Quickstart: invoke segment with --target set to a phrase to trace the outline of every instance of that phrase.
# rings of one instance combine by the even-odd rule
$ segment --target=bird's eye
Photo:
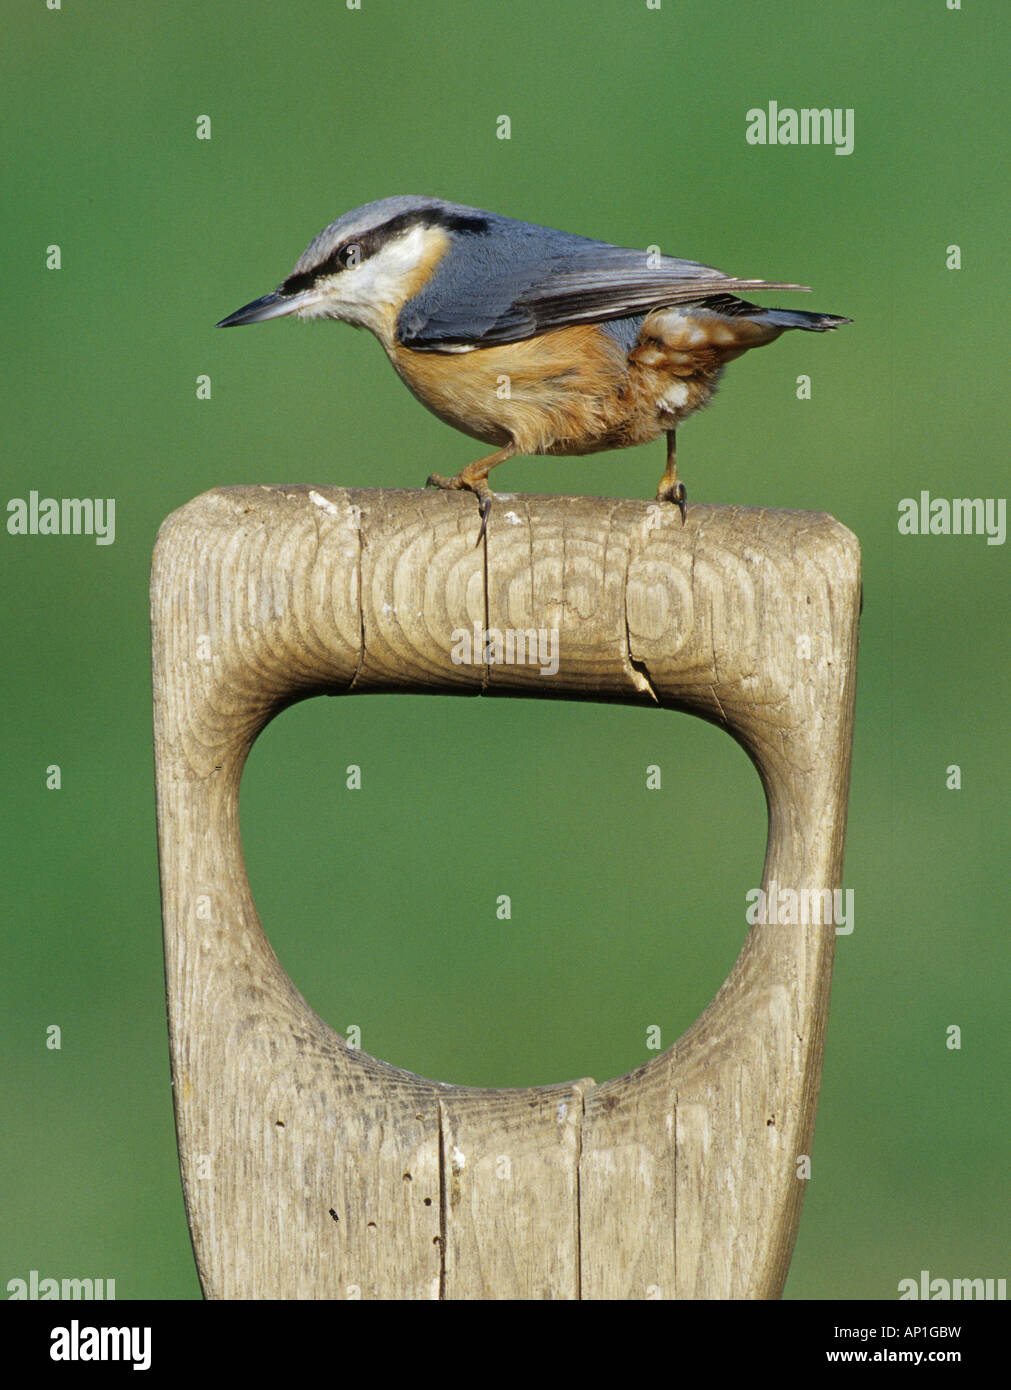
[[[340,248],[337,254],[339,261],[343,269],[352,269],[359,265],[365,256],[364,249],[359,242],[351,242]]]

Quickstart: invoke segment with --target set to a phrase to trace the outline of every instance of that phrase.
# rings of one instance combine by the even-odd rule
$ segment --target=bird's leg
[[[667,430],[667,460],[666,469],[657,489],[657,500],[671,502],[678,506],[684,524],[687,507],[687,493],[684,483],[679,480],[678,476],[676,450],[676,429]]]
[[[478,541],[484,536],[494,495],[487,481],[487,476],[491,468],[515,455],[516,445],[511,444],[484,458],[470,463],[451,479],[434,473],[428,477],[426,485],[448,490],[470,490],[478,497],[481,516],[481,525]]]

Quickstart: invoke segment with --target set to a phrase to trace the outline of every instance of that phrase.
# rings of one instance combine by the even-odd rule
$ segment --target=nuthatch
[[[851,321],[835,315],[763,308],[736,297],[737,291],[800,290],[807,286],[732,277],[697,262],[630,249],[432,198],[402,195],[373,202],[343,215],[315,237],[279,288],[223,319],[220,328],[281,317],[332,318],[372,330],[411,392],[440,419],[497,450],[448,479],[432,474],[428,485],[473,491],[480,501],[483,535],[493,495],[486,478],[491,468],[516,454],[580,455],[643,443],[667,434],[667,463],[656,498],[678,505],[684,522],[687,495],[676,468],[676,429],[681,420],[710,401],[726,362],[795,328],[821,332]]]

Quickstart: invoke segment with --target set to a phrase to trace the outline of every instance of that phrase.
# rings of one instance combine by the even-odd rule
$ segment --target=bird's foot
[[[669,502],[677,506],[681,514],[682,525],[685,521],[687,508],[687,493],[685,485],[682,481],[676,479],[669,481],[665,478],[661,482],[657,491],[657,500],[661,502]]]
[[[476,544],[480,544],[485,535],[489,516],[494,496],[487,481],[487,475],[491,468],[513,456],[517,450],[515,444],[508,444],[494,454],[468,464],[458,475],[448,479],[436,474],[429,475],[426,485],[448,490],[468,490],[474,493],[479,503],[481,524]]]
[[[468,490],[474,493],[478,500],[481,518],[481,523],[477,543],[481,541],[485,535],[494,495],[485,477],[467,476],[467,470],[465,469],[450,479],[437,474],[431,474],[426,481],[426,487],[435,487],[445,490]]]

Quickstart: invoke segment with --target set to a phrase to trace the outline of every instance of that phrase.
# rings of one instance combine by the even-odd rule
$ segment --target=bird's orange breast
[[[646,318],[636,342],[628,353],[597,324],[571,326],[519,342],[460,352],[418,352],[393,342],[386,348],[396,370],[417,398],[440,419],[471,436],[499,448],[512,444],[523,454],[579,455],[652,441],[710,400],[726,363],[749,349],[776,338],[782,330],[743,318],[734,320],[686,307],[656,310]]]
[[[395,343],[388,351],[395,369],[417,398],[442,420],[469,435],[500,448],[514,442],[519,452],[531,454],[554,452],[582,453],[616,445],[600,442],[619,428],[624,411],[621,398],[629,374],[625,354],[618,344],[595,325],[575,325],[520,342],[450,353],[418,352]]]

